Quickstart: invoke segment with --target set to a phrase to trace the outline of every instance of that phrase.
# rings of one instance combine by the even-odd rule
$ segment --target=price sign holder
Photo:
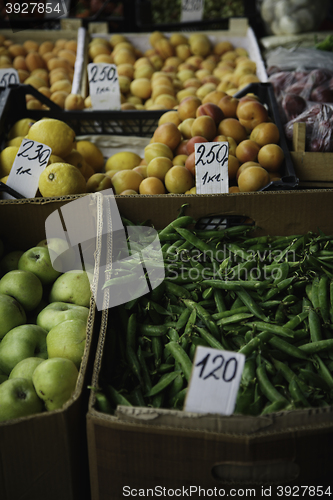
[[[180,22],[202,21],[203,17],[204,5],[204,0],[182,0]]]
[[[236,352],[228,351],[201,346],[198,346],[196,349],[191,376],[184,405],[184,410],[197,413],[211,413],[223,415],[231,415],[234,411],[238,391],[242,373],[245,362],[245,355]]]
[[[213,194],[228,193],[229,188],[228,171],[228,156],[229,146],[228,142],[209,142],[205,143],[195,143],[195,163],[196,185],[196,194]]]
[[[6,185],[22,195],[22,197],[29,198],[35,197],[38,187],[39,176],[48,164],[49,158],[52,152],[51,148],[41,143],[27,139],[23,139],[18,152],[15,158],[7,180]],[[7,191],[2,195],[6,199],[14,198]]]
[[[94,63],[89,63],[87,67],[88,71],[89,90],[93,109],[102,110],[121,110],[120,91],[116,64]]]
[[[7,87],[12,84],[20,84],[19,76],[17,70],[13,68],[1,68],[0,71],[0,87]]]

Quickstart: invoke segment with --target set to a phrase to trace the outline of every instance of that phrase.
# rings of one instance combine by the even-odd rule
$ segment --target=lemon
[[[28,118],[23,118],[14,123],[14,124],[11,128],[8,135],[8,140],[10,140],[16,137],[20,136],[24,137],[28,132],[31,127],[36,121],[32,119]]]
[[[39,191],[43,197],[62,196],[74,194],[86,193],[86,183],[85,179],[78,168],[73,165],[66,163],[52,163],[44,169],[39,178]]]
[[[17,146],[19,147],[21,145],[22,141],[25,138],[22,136],[18,136],[8,141],[6,145],[7,147],[10,146]]]
[[[3,177],[9,175],[12,166],[16,156],[19,150],[19,147],[15,146],[8,146],[1,151],[0,156],[0,177]]]
[[[63,158],[70,153],[73,148],[73,144],[75,140],[75,131],[63,121],[51,118],[45,118],[34,123],[30,128],[28,132],[28,138],[32,140],[37,141],[48,146],[52,149],[52,154],[59,156]]]
[[[103,168],[105,160],[101,151],[95,144],[89,141],[83,140],[78,142],[77,140],[75,148],[84,158],[89,165],[93,168],[95,172],[101,172]]]
[[[114,170],[125,170],[123,169],[129,170],[134,168],[139,165],[142,159],[139,155],[133,152],[119,152],[109,157],[105,165],[105,171]]]

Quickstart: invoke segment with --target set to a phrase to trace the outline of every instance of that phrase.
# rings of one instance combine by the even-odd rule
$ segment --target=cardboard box
[[[225,496],[235,496],[235,489],[239,489],[239,496],[269,496],[273,498],[286,497],[291,491],[302,496],[301,486],[323,485],[333,466],[332,446],[333,440],[333,407],[277,413],[258,417],[235,415],[227,416],[201,415],[175,410],[118,406],[115,415],[104,414],[95,409],[95,393],[91,392],[87,417],[87,429],[92,500],[120,499],[129,494],[129,489],[136,489],[136,495],[148,496],[148,488],[163,488],[172,490],[174,495],[186,497],[185,493],[179,494],[182,488],[199,487],[207,491],[225,491]],[[142,198],[129,200],[116,196],[119,212],[125,217],[137,223],[150,219],[158,230],[163,228],[177,216],[178,210],[183,203],[189,203],[187,214],[197,219],[209,216],[239,216],[252,218],[258,227],[256,234],[284,235],[299,234],[320,229],[327,234],[333,234],[332,212],[333,208],[333,195],[330,190],[270,192],[203,196],[190,199],[179,196],[161,196],[157,199]],[[112,309],[103,311],[92,381],[92,386],[98,387],[103,351],[108,333],[108,328],[112,323]],[[193,489],[191,496],[196,499],[205,495]],[[152,497],[161,490],[157,489],[149,493]],[[290,489],[281,491],[277,486]]]
[[[0,498],[4,500],[28,499],[41,500],[82,500],[89,499],[89,477],[87,448],[85,426],[85,417],[88,401],[87,386],[91,379],[93,358],[100,318],[96,311],[94,298],[92,298],[88,317],[86,346],[75,391],[70,399],[62,409],[7,421],[0,422]],[[6,250],[15,249],[26,250],[45,238],[45,220],[54,211],[79,198],[77,195],[60,198],[0,201],[0,216],[1,220],[0,237],[5,244]],[[89,214],[82,211],[82,217],[86,218],[88,230],[91,224]],[[96,266],[99,257],[96,252]],[[91,204],[90,209],[93,213],[94,208]]]
[[[310,152],[305,150],[306,142],[306,123],[295,123],[293,129],[293,151],[290,152],[296,173],[299,179],[299,186],[304,187],[333,187],[333,153],[329,152]]]

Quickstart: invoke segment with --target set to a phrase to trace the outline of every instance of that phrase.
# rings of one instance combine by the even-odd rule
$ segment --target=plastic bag
[[[279,47],[267,53],[266,62],[267,67],[278,67],[281,71],[286,70],[292,71],[297,70],[327,69],[333,71],[333,53],[310,48],[297,48],[287,49],[283,47]]]

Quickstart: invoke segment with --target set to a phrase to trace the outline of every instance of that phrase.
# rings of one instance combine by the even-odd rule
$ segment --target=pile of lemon
[[[102,172],[104,167],[105,160],[101,151],[94,143],[84,140],[76,142],[75,131],[63,121],[47,117],[37,121],[25,118],[16,122],[9,131],[6,147],[0,152],[0,181],[6,183],[23,138],[27,138],[44,144],[53,150],[48,164],[41,174],[39,180],[37,196],[48,197],[59,197],[69,195],[100,191],[112,187],[111,177]]]

